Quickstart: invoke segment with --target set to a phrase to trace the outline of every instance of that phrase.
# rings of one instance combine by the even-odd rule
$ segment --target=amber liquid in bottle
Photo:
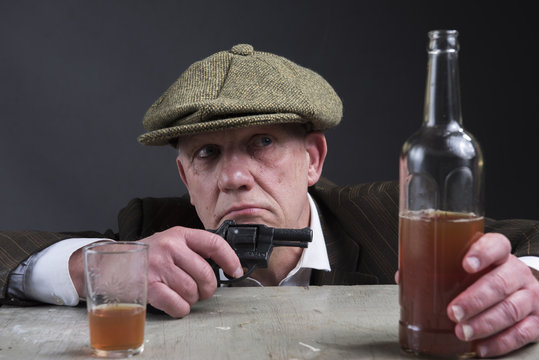
[[[469,275],[462,267],[463,258],[470,247],[482,234],[484,229],[482,202],[483,162],[480,148],[474,138],[462,128],[458,74],[458,53],[457,32],[453,30],[438,30],[429,33],[429,62],[426,89],[424,119],[422,127],[405,142],[400,159],[399,269],[399,298],[401,309],[399,328],[400,345],[407,352],[454,358],[474,356],[474,343],[459,340],[454,333],[455,324],[447,316],[447,308],[450,302],[476,280],[481,274]]]
[[[464,356],[473,354],[473,343],[460,341],[454,334],[455,324],[447,317],[447,306],[459,293],[474,282],[480,275],[468,275],[461,266],[464,255],[469,248],[482,234],[484,225],[483,218],[465,214],[437,212],[428,212],[404,214],[400,216],[400,281],[402,285],[400,289],[401,304],[400,337],[401,346],[413,352],[443,356],[458,355]]]

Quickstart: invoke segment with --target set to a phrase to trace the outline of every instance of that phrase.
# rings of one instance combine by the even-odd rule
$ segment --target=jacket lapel
[[[394,276],[398,263],[398,184],[394,182],[375,183],[340,187],[322,178],[310,191],[318,206],[325,238],[332,267],[332,272],[323,274],[313,271],[312,284],[363,284],[394,283]]]
[[[317,203],[318,210],[331,268],[331,272],[320,270],[313,270],[311,277],[311,285],[337,285],[360,284],[374,284],[378,283],[378,278],[372,275],[359,272],[356,269],[361,249],[360,245],[355,242],[349,235],[344,232],[342,228],[335,219],[327,219],[334,216],[332,213],[321,209],[321,205]]]

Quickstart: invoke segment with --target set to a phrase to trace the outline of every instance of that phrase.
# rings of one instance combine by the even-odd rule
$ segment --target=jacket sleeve
[[[62,240],[72,238],[105,238],[117,240],[138,240],[177,225],[198,228],[203,228],[187,196],[180,198],[154,198],[134,199],[124,208],[119,213],[118,218],[119,234],[109,231],[102,233],[90,231],[82,232],[60,232],[28,231],[0,232],[0,304],[25,305],[34,304],[9,297],[7,293],[8,283],[10,274],[24,261],[30,256]]]
[[[30,230],[28,231],[0,232],[0,304],[25,305],[30,304],[7,296],[8,281],[11,272],[17,268],[21,262],[25,260],[31,255],[38,252],[59,241],[70,238],[83,238],[104,237],[114,239],[118,238],[111,230],[103,234],[96,232],[67,232],[59,233]]]
[[[503,234],[510,240],[512,247],[512,253],[518,257],[525,256],[535,256],[539,257],[539,221],[519,219],[495,220],[487,218],[485,221],[485,232],[495,232]]]

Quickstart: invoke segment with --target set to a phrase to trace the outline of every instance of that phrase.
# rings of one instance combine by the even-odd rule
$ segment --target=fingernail
[[[472,327],[469,325],[462,325],[463,335],[464,333],[464,338],[467,342],[468,341],[472,338],[474,332]]]
[[[234,278],[238,278],[244,275],[242,267],[238,267],[240,268],[236,269],[232,275]]]
[[[463,310],[462,307],[461,307],[457,305],[452,305],[451,309],[452,309],[454,317],[455,317],[458,322],[459,322],[464,318],[464,314],[465,315]]]
[[[466,260],[467,263],[470,268],[474,271],[475,271],[479,270],[480,266],[480,262],[478,258],[476,257],[468,257]]]
[[[482,345],[481,346],[477,346],[476,351],[478,356],[481,357],[486,357],[488,353],[487,348],[486,346]]]

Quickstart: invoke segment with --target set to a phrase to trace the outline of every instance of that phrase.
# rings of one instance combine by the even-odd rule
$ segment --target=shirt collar
[[[313,232],[313,236],[312,241],[309,245],[303,252],[302,256],[298,262],[298,266],[304,268],[310,268],[320,270],[330,271],[331,270],[328,256],[324,237],[317,208],[312,198],[309,193],[308,195],[311,213],[310,226]]]

